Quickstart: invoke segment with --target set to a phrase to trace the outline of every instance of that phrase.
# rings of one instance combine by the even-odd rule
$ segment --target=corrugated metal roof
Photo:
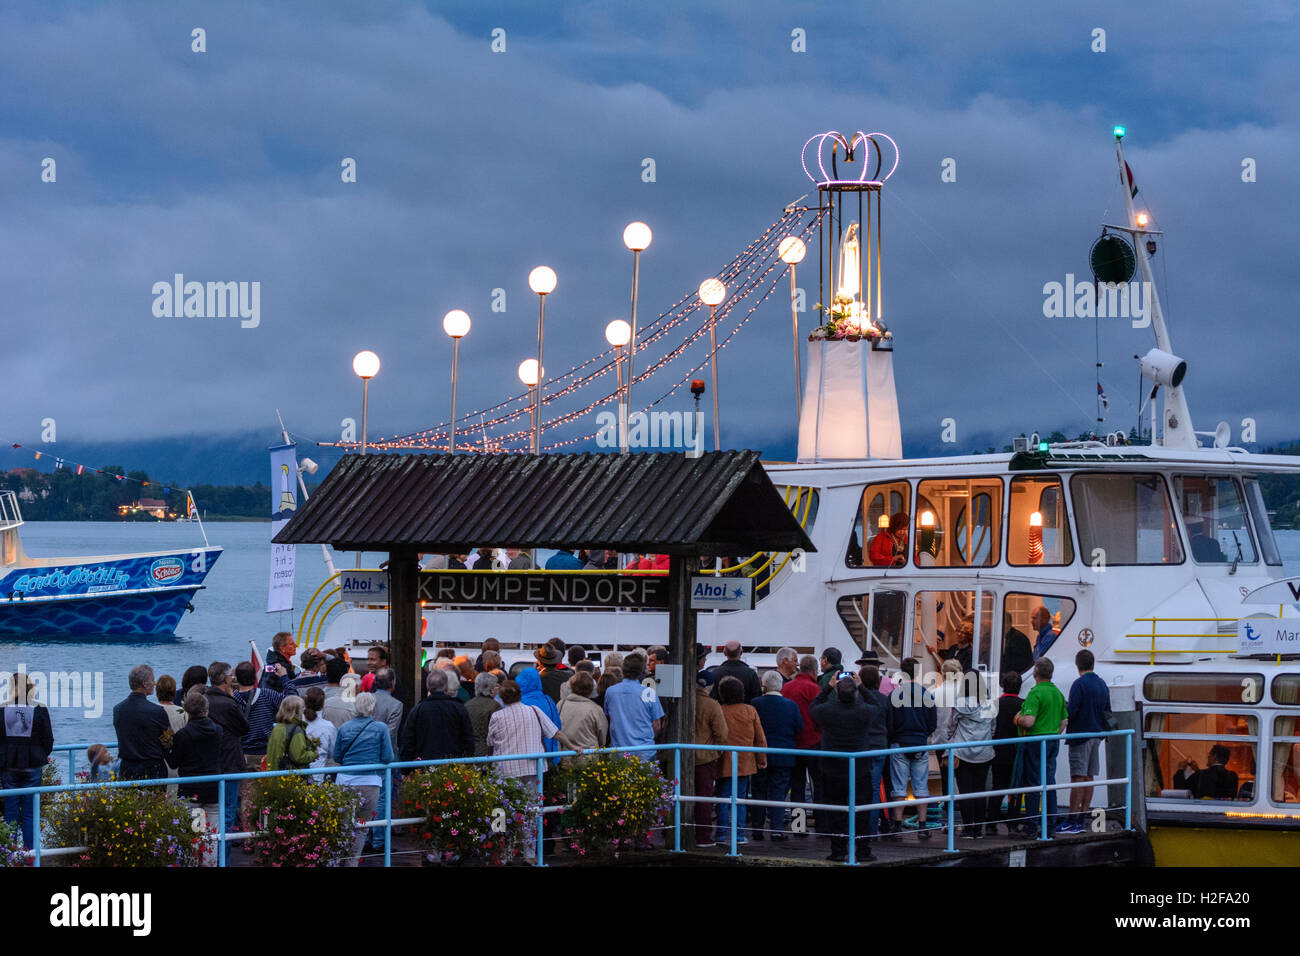
[[[476,547],[604,548],[628,552],[732,555],[762,551],[815,550],[752,451],[726,451],[689,458],[681,453],[528,455],[346,455],[274,540],[278,543],[327,543],[342,550],[465,552]]]

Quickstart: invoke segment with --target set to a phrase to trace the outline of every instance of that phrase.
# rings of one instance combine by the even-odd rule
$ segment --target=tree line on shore
[[[0,475],[0,489],[16,492],[25,520],[82,521],[160,520],[144,510],[121,514],[122,507],[130,509],[142,499],[166,501],[167,513],[184,517],[187,510],[186,490],[155,481],[144,471],[125,472],[120,465],[102,467],[99,474],[87,473],[80,475],[65,467],[47,474],[31,468],[19,468]],[[199,484],[190,488],[201,514],[207,519],[234,518],[258,518],[270,520],[270,490],[260,482],[252,485],[220,485]]]

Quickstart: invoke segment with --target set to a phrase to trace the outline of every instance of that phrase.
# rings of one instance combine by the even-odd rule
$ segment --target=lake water
[[[103,675],[102,714],[86,714],[81,709],[53,708],[51,713],[57,743],[91,743],[113,739],[111,707],[128,693],[127,672],[140,662],[151,665],[157,675],[170,674],[178,680],[189,665],[225,660],[233,664],[250,658],[249,639],[255,640],[263,654],[276,630],[293,630],[297,612],[265,613],[269,572],[269,522],[208,524],[209,541],[225,549],[194,601],[195,611],[184,615],[175,638],[162,641],[111,641],[60,640],[0,641],[0,670],[13,672],[21,662],[28,672],[75,671]],[[182,523],[31,522],[22,527],[24,547],[31,556],[69,556],[81,554],[105,554],[188,548],[203,544],[197,525]],[[302,609],[327,574],[318,546],[298,547],[295,606]],[[1288,576],[1300,575],[1300,531],[1278,531],[1276,535]],[[375,567],[385,556],[365,555],[362,566]]]

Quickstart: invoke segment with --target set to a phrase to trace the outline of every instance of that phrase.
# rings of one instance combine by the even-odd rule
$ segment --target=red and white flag
[[[261,678],[265,665],[258,652],[255,640],[249,639],[251,654],[250,662],[253,664],[256,674],[255,681],[255,686],[260,685]]]

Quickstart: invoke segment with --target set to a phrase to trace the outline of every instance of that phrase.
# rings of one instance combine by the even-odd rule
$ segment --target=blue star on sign
[[[734,589],[733,596],[737,598],[742,596],[744,592],[742,588],[737,587]]]

